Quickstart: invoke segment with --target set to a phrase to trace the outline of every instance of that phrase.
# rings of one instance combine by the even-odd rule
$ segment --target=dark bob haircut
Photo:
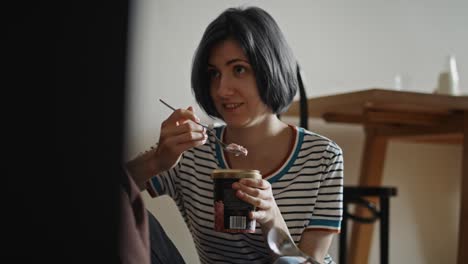
[[[250,7],[246,8],[229,8],[222,13],[208,25],[196,50],[193,60],[191,78],[192,91],[198,103],[208,115],[222,119],[215,107],[210,94],[210,82],[207,70],[210,53],[213,46],[230,38],[238,42],[248,59],[255,73],[257,87],[261,99],[276,115],[284,112],[290,105],[300,85],[302,86],[298,64],[279,27],[273,18],[265,11],[257,7]]]

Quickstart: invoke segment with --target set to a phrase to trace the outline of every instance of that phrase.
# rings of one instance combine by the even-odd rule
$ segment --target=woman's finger
[[[258,208],[264,209],[268,209],[269,207],[267,201],[263,199],[259,198],[255,196],[252,196],[241,190],[237,190],[236,193],[236,197],[237,197],[245,202],[250,204]]]
[[[253,211],[249,212],[249,219],[256,220],[262,219],[266,218],[267,214],[266,216],[266,211],[264,210],[255,210],[257,211]]]
[[[187,133],[194,132],[205,133],[205,128],[197,124],[190,120],[187,120],[177,126],[173,127],[167,127],[166,129],[167,131],[166,132],[173,135],[177,135]]]
[[[240,190],[249,195],[258,198],[267,200],[272,199],[271,185],[267,181],[260,179],[261,180],[255,179],[245,179],[247,178],[239,180],[239,181],[232,184],[232,188],[238,190]]]
[[[200,120],[195,114],[192,107],[188,107],[187,109],[180,109],[174,110],[171,114],[163,123],[165,125],[173,125],[175,126],[177,122],[182,123],[187,120],[191,120],[194,122],[200,122]]]
[[[183,143],[187,141],[199,140],[200,137],[206,137],[206,132],[204,128],[196,124],[191,121],[183,124],[178,126],[179,127],[167,126],[162,128],[160,134],[160,144],[167,139],[173,138],[177,141],[174,143]]]
[[[206,143],[207,137],[203,137],[203,138],[199,140],[187,141],[174,145],[174,151],[177,153],[182,153],[187,150],[194,147],[202,145]]]
[[[197,146],[196,142],[201,142],[207,139],[207,134],[203,132],[188,131],[183,133],[171,135],[172,136],[166,136],[160,139],[160,144],[165,144],[163,145],[169,146],[178,147],[178,145],[182,145],[187,144],[192,145],[194,141]]]
[[[244,178],[239,180],[239,183],[243,185],[261,189],[264,190],[271,188],[271,186],[269,182],[265,180],[261,179],[254,179],[248,178]]]
[[[236,182],[232,184],[232,188],[236,190],[239,190],[250,196],[262,199],[267,197],[262,196],[262,190],[257,188],[251,187],[244,185],[239,182]]]

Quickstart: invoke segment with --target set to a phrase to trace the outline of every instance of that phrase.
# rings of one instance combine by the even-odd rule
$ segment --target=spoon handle
[[[311,264],[322,264],[311,257],[309,256],[304,263]]]
[[[159,99],[159,101],[169,108],[173,110],[174,111],[176,111],[176,109],[161,99]],[[195,121],[195,123],[199,124],[200,125],[205,128],[210,130],[209,126],[200,123]]]

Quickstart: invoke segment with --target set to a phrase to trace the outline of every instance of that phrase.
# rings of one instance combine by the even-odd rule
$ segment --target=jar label
[[[235,196],[236,190],[232,189],[232,184],[239,180],[232,178],[226,178],[222,179],[214,179],[214,199],[215,221],[215,231],[235,233],[240,232],[247,233],[251,233],[255,232],[256,221],[249,218],[249,213],[254,211],[254,206],[241,200]]]

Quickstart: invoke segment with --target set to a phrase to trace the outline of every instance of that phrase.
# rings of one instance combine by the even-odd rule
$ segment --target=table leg
[[[464,114],[464,123],[463,127],[464,129],[463,133],[464,133],[462,149],[463,149],[462,160],[462,166],[461,189],[461,202],[460,207],[459,230],[458,249],[457,262],[458,264],[467,263],[468,257],[468,193],[468,110]]]
[[[368,126],[365,132],[366,136],[361,165],[361,173],[359,181],[360,186],[381,186],[386,151],[388,143],[388,138],[384,136],[378,135],[377,130]],[[348,258],[350,264],[357,264],[368,263],[369,253],[370,250],[373,230],[373,224],[365,224],[352,222],[351,242],[348,250],[349,254]],[[367,211],[361,207],[357,207],[356,214],[362,216],[367,216]],[[368,197],[369,201],[376,204],[378,203],[378,198]]]

